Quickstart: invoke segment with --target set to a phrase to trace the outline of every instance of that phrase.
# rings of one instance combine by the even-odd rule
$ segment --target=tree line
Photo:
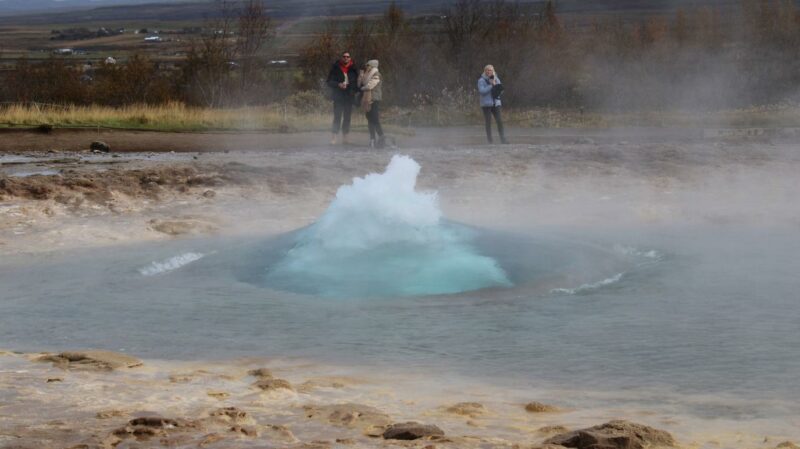
[[[37,64],[22,60],[6,76],[0,96],[6,101],[117,105],[179,101],[192,105],[222,107],[272,103],[292,98],[311,98],[310,92],[325,92],[324,79],[332,63],[344,49],[350,51],[357,60],[379,59],[385,83],[384,100],[387,104],[410,108],[437,105],[458,108],[475,107],[475,84],[485,64],[494,64],[506,87],[506,104],[518,107],[543,107],[600,110],[646,110],[676,108],[720,109],[800,101],[800,12],[793,0],[743,0],[737,9],[699,8],[646,18],[615,17],[575,20],[566,24],[551,1],[540,7],[507,1],[458,0],[437,17],[408,17],[401,8],[392,3],[381,17],[359,18],[344,26],[334,19],[304,45],[291,69],[270,68],[266,58],[273,43],[274,27],[261,0],[247,0],[241,4],[221,4],[223,12],[207,29],[214,30],[195,41],[184,62],[168,70],[142,56],[133,56],[125,63],[94,68],[91,83],[85,79],[85,73],[59,57]]]

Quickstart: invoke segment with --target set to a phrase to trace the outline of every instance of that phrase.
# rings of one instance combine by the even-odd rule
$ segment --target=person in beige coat
[[[368,61],[359,76],[358,85],[362,93],[361,105],[365,112],[367,120],[370,137],[370,146],[379,148],[384,146],[385,139],[380,120],[380,105],[382,98],[382,89],[381,76],[378,70],[379,61],[374,59]]]

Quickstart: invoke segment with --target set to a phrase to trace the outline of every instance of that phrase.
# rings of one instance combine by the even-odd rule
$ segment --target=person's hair
[[[484,73],[487,69],[491,68],[494,72],[494,66],[490,64],[488,64],[484,67]]]
[[[340,56],[344,56],[346,54],[350,54],[351,56],[351,52],[349,50],[345,50],[340,53]]]

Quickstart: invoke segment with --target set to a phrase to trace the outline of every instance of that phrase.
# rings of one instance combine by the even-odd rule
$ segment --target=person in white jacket
[[[364,69],[360,72],[358,84],[362,93],[362,98],[361,105],[365,112],[370,136],[370,147],[374,147],[382,148],[385,142],[384,135],[380,121],[380,105],[382,98],[382,89],[381,76],[378,70],[379,61],[374,59],[367,62]]]

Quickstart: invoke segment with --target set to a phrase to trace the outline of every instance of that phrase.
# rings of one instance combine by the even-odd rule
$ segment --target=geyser
[[[282,259],[267,269],[265,284],[273,288],[307,294],[338,297],[407,296],[449,294],[492,287],[509,287],[511,283],[503,270],[493,258],[479,254],[472,242],[474,231],[443,221],[436,192],[416,192],[415,187],[420,165],[408,156],[395,155],[383,174],[370,174],[362,178],[354,178],[353,183],[339,188],[335,198],[318,221],[298,233],[294,245]]]

